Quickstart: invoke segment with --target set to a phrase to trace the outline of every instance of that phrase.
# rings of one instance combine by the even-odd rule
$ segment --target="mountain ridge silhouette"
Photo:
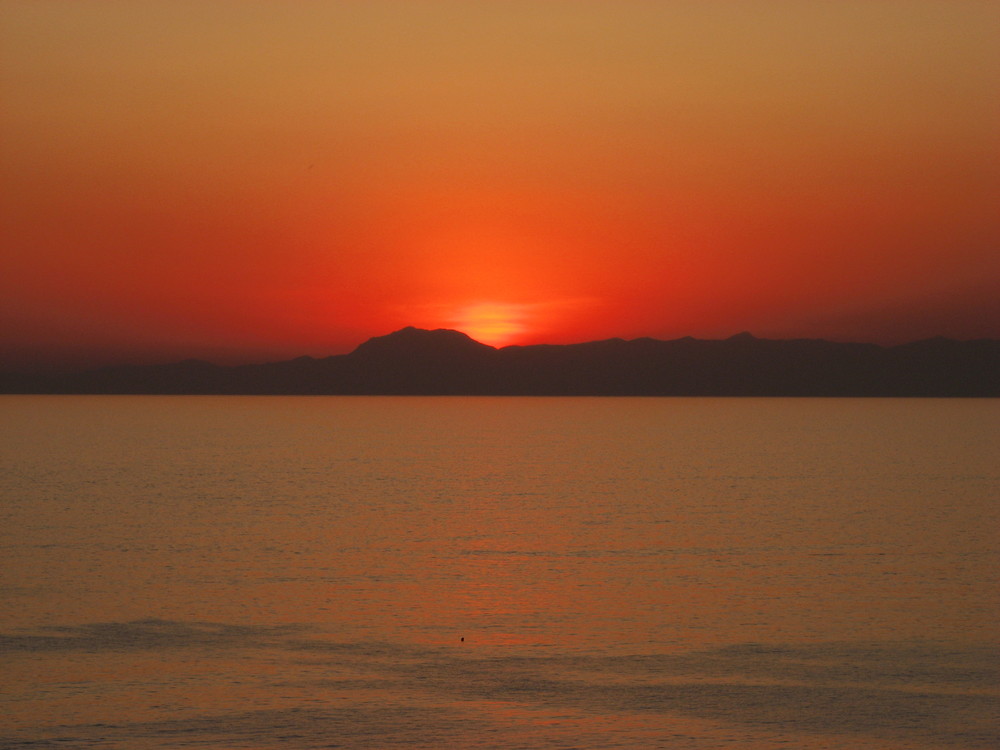
[[[835,396],[1000,397],[1000,341],[989,339],[962,341],[937,337],[890,347],[867,343],[841,343],[818,339],[762,339],[745,332],[718,341],[685,337],[671,340],[614,338],[574,344],[492,347],[455,330],[406,328],[365,341],[349,353],[322,358],[304,357],[260,364],[224,366],[191,359],[163,365],[118,365],[55,375],[0,374],[1,393],[309,395],[494,395],[553,396]]]

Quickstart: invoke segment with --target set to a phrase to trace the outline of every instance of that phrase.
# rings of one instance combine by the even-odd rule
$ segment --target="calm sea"
[[[0,397],[0,748],[402,748],[951,749],[1000,747],[1000,651],[1000,400],[137,397]]]

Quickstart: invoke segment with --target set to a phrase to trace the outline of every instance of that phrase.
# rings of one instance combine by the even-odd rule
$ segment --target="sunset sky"
[[[507,0],[288,2],[252,0],[0,0],[0,368],[202,358],[225,363],[344,353],[368,338],[406,326],[458,328],[489,344],[564,343],[622,336],[723,338],[746,329],[764,337],[810,337],[896,343],[934,336],[1000,338],[1000,7],[992,0],[688,0]]]

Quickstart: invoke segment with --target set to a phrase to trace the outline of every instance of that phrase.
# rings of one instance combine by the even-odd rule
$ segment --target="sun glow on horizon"
[[[477,341],[494,346],[500,347],[508,344],[519,335],[527,331],[528,306],[523,304],[484,302],[470,305],[463,308],[452,318],[452,322],[458,329]]]

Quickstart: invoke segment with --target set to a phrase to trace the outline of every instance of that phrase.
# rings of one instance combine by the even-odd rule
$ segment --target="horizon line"
[[[424,328],[412,325],[407,325],[386,333],[368,337],[348,351],[316,356],[309,354],[294,355],[282,358],[247,361],[229,364],[223,364],[206,358],[195,356],[144,362],[122,361],[91,365],[52,364],[31,369],[10,369],[0,365],[0,373],[25,376],[62,373],[66,374],[79,373],[124,367],[158,367],[191,363],[199,363],[221,368],[275,364],[302,359],[319,360],[350,356],[369,342],[409,331],[424,333],[456,333],[477,344],[498,351],[539,347],[568,347],[609,342],[631,343],[638,341],[649,341],[668,343],[685,341],[704,342],[724,342],[738,340],[768,342],[802,342],[807,341],[846,345],[857,345],[875,347],[881,349],[891,349],[934,341],[944,341],[960,343],[989,342],[999,342],[1000,338],[988,337],[978,337],[962,339],[941,335],[929,336],[893,344],[885,344],[871,341],[830,339],[819,337],[799,336],[783,338],[760,337],[748,330],[743,330],[729,336],[718,338],[700,338],[688,335],[664,339],[648,336],[625,338],[619,336],[562,343],[506,344],[498,347],[478,340],[458,328]]]

